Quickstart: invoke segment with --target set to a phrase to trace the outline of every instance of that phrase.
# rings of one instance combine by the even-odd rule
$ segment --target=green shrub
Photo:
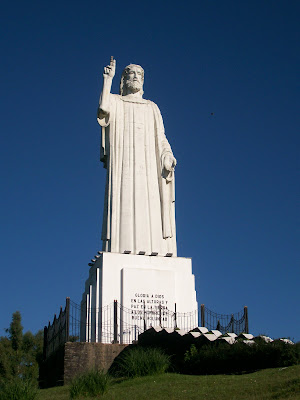
[[[4,379],[0,381],[0,400],[34,400],[37,395],[38,391],[36,385],[32,381],[28,380],[23,380],[20,378],[16,378],[12,379]]]
[[[169,368],[170,364],[169,357],[160,350],[156,348],[148,348],[136,347],[127,349],[120,354],[115,360],[110,370],[111,374],[116,377],[135,377],[158,374],[164,373]]]
[[[97,371],[92,371],[77,377],[71,382],[70,389],[70,398],[74,399],[78,397],[96,397],[99,395],[101,395],[107,391],[110,383],[110,379],[107,373]]]
[[[262,343],[254,344],[250,346],[240,342],[230,346],[224,343],[209,345],[205,345],[198,349],[193,344],[190,349],[185,353],[183,371],[184,373],[193,374],[207,374],[230,373],[236,373],[247,372],[266,368],[285,367],[292,365],[299,364],[300,360],[300,349],[299,345],[292,345],[278,341],[273,343]]]

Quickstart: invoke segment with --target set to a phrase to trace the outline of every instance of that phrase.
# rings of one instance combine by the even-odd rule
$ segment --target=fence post
[[[244,306],[244,310],[245,324],[245,333],[249,333],[249,328],[248,313],[248,307],[246,306]]]
[[[53,328],[54,336],[52,333],[52,354],[55,350],[55,339],[56,333],[55,335],[56,323],[56,314],[54,314],[54,319],[52,324]]]
[[[203,304],[201,304],[201,326],[204,327],[205,327],[205,305]]]
[[[143,318],[144,316],[144,331],[146,331],[146,315],[145,304],[145,300],[143,306],[144,304]]]
[[[235,315],[231,314],[231,321],[232,329],[232,333],[234,333],[234,316]]]
[[[174,319],[174,326],[175,324],[174,329],[178,328],[177,327],[177,305],[175,302],[175,306]]]
[[[118,343],[118,332],[117,315],[117,300],[114,300],[114,338],[113,343]]]
[[[69,332],[70,324],[70,298],[68,297],[67,296],[66,301],[65,315],[66,321],[65,325],[66,333],[65,338],[65,342],[68,342],[69,340],[69,336],[70,336]]]
[[[44,336],[43,351],[43,359],[45,360],[47,356],[47,345],[48,347],[47,335],[48,329],[46,325],[44,328]]]
[[[159,304],[159,326],[162,327],[162,322],[161,318],[162,314],[161,316],[161,311],[162,307],[160,302]]]

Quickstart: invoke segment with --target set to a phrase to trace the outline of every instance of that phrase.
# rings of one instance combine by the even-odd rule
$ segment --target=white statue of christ
[[[113,78],[115,74],[116,60],[111,58],[110,64],[104,68],[103,79],[103,88],[100,98],[97,119],[102,128],[101,160],[107,170],[104,210],[102,231],[103,251],[109,252],[169,256],[177,256],[176,246],[174,169],[177,164],[165,134],[163,122],[158,106],[151,101],[143,99],[144,70],[141,66],[133,64],[127,65],[122,74],[119,95],[110,93]]]

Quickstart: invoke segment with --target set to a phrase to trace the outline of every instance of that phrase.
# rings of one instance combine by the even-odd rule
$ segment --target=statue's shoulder
[[[159,109],[158,105],[154,102],[150,100],[147,100],[148,104],[152,106],[151,107],[157,110],[159,110]]]
[[[147,100],[150,105],[154,107],[159,107],[155,104],[157,103],[152,102],[154,101],[148,100]]]
[[[148,100],[148,101],[151,106],[153,110],[159,113],[160,113],[160,110],[158,106],[155,102]]]
[[[112,98],[115,102],[116,101],[120,100],[122,96],[118,94],[116,94],[110,93],[111,100]]]

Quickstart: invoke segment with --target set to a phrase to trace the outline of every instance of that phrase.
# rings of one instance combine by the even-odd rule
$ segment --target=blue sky
[[[217,312],[230,314],[248,306],[251,333],[300,340],[299,301],[299,231],[295,225],[300,213],[295,201],[299,196],[298,171],[299,131],[297,76],[299,65],[297,19],[300,4],[295,1],[211,1],[190,2],[102,2],[98,1],[6,2],[1,6],[1,120],[1,212],[0,336],[9,325],[13,311],[21,310],[25,330],[37,331],[43,327],[69,296],[79,302],[89,270],[88,263],[99,249],[105,179],[105,171],[99,161],[100,130],[96,120],[96,110],[102,83],[102,71],[112,55],[117,59],[117,70],[112,92],[117,93],[121,71],[129,63],[141,64],[145,70],[145,97],[155,101],[161,109],[168,138],[178,163],[176,169],[176,215],[179,257],[192,257],[198,301]]]

